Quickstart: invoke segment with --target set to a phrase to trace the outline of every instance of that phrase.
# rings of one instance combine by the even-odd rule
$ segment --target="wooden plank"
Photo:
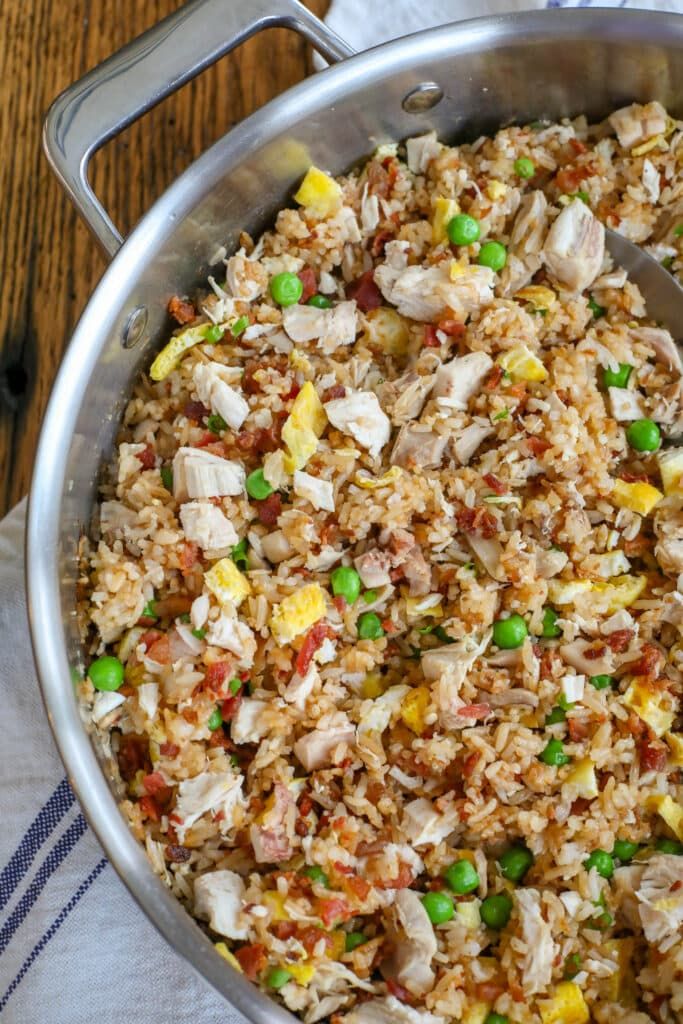
[[[42,118],[52,99],[76,78],[178,6],[178,0],[120,0],[115,6],[106,0],[72,0],[58,4],[45,0],[3,0],[0,16],[0,187],[5,213],[0,240],[0,517],[27,491],[42,414],[66,342],[105,265],[85,227],[79,221],[51,174],[39,146]],[[283,30],[271,30],[254,38],[146,116],[97,154],[93,162],[93,186],[120,229],[127,233],[157,196],[209,145],[254,110],[311,72],[311,51],[297,35]],[[306,0],[306,5],[321,17],[328,0]]]

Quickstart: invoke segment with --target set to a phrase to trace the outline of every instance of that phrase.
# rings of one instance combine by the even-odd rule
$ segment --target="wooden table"
[[[2,0],[0,7],[0,190],[3,211],[0,270],[0,517],[27,492],[41,419],[62,351],[105,265],[93,240],[68,203],[49,170],[40,145],[41,122],[49,103],[61,90],[136,35],[181,5],[178,0],[48,0]],[[256,37],[150,113],[102,150],[93,161],[93,186],[124,235],[166,187],[211,143],[257,108],[311,72],[311,51],[297,35],[281,30],[271,30]],[[304,0],[312,11],[322,17],[328,0]],[[225,0],[229,3],[250,3],[246,0]]]

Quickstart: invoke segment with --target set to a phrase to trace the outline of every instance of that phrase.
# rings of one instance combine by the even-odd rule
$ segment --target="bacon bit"
[[[305,266],[297,275],[303,286],[303,291],[299,301],[300,304],[305,304],[317,291],[317,280],[315,272],[311,267]]]
[[[484,1002],[492,1004],[504,993],[505,989],[499,984],[493,981],[479,983],[476,987],[476,994],[478,999]]]
[[[399,631],[399,627],[394,623],[392,619],[387,618],[387,619],[381,621],[381,626],[385,633],[390,634],[395,633]]]
[[[603,644],[598,644],[589,648],[584,651],[584,657],[588,660],[596,660],[604,656],[607,647]]]
[[[513,999],[516,1003],[524,1003],[526,998],[523,988],[515,981],[508,981],[508,988]]]
[[[651,541],[645,536],[641,534],[632,539],[624,541],[624,551],[627,556],[634,557],[642,556],[649,549]]]
[[[465,334],[466,326],[463,322],[453,319],[445,319],[438,322],[437,329],[441,331],[450,337],[457,338],[461,338]]]
[[[165,742],[160,745],[159,749],[162,756],[173,758],[180,752],[180,747],[174,743],[170,742]]]
[[[491,489],[496,495],[502,495],[507,493],[508,489],[506,484],[501,481],[493,474],[488,473],[483,476],[483,480]]]
[[[550,443],[544,439],[532,436],[525,439],[526,446],[530,454],[535,457],[541,455],[552,447]]]
[[[200,448],[206,448],[214,444],[220,440],[219,435],[207,430],[203,432],[200,439],[195,443],[193,447]]]
[[[257,512],[257,516],[260,522],[268,526],[274,526],[277,522],[282,510],[282,500],[279,492],[275,492],[266,498],[260,501],[255,501]]]
[[[395,232],[388,229],[384,229],[376,234],[372,240],[368,244],[368,248],[372,257],[376,259],[383,255],[387,243],[395,238]]]
[[[243,695],[243,690],[241,690],[227,698],[223,701],[221,709],[221,714],[224,722],[228,722],[232,720],[238,709],[242,701]]]
[[[155,468],[156,458],[155,450],[151,444],[147,444],[143,451],[137,454],[136,458],[141,464],[143,469],[147,470]]]
[[[232,672],[232,663],[229,661],[218,661],[208,666],[205,673],[204,684],[206,689],[218,694],[223,690],[224,684]]]
[[[584,179],[591,175],[592,170],[587,164],[580,167],[572,167],[562,168],[555,177],[555,183],[562,194],[572,194],[578,191]]]
[[[345,877],[342,881],[342,889],[352,898],[361,904],[367,899],[372,887],[366,880],[353,873],[350,877]]]
[[[629,666],[632,674],[647,678],[654,680],[658,678],[664,663],[664,657],[659,649],[653,644],[647,642],[643,644],[639,660],[633,666]]]
[[[295,822],[294,828],[295,834],[303,838],[309,834],[310,830],[310,826],[308,822],[302,817],[298,817]]]
[[[667,748],[661,744],[653,743],[646,737],[640,743],[638,747],[640,765],[644,771],[655,771],[660,772],[665,769],[667,762]]]
[[[238,433],[235,438],[235,444],[241,451],[257,453],[263,453],[275,451],[279,445],[281,427],[279,423],[274,423],[268,428],[258,428],[254,430],[248,430]]]
[[[367,172],[368,190],[370,194],[374,194],[385,197],[387,196],[393,180],[387,171],[384,160],[381,163],[373,159],[367,166]]]
[[[160,665],[165,665],[170,663],[170,645],[168,635],[162,635],[146,652],[148,658]]]
[[[149,741],[147,737],[130,734],[121,737],[117,759],[121,776],[128,783],[134,778],[138,771],[148,772],[151,767],[149,752]]]
[[[413,998],[408,990],[394,979],[388,978],[386,982],[388,993],[401,1002],[409,1004],[413,1003]]]
[[[138,802],[143,814],[155,822],[159,822],[161,818],[161,812],[155,800],[152,796],[142,796]]]
[[[569,718],[567,721],[568,732],[570,737],[573,742],[578,742],[584,739],[588,736],[588,728],[587,724],[579,719],[573,718]]]
[[[157,640],[159,640],[162,636],[161,631],[154,629],[150,629],[143,634],[140,638],[139,643],[144,646],[147,651]]]
[[[459,529],[465,533],[478,533],[484,538],[489,539],[495,536],[498,531],[498,521],[495,515],[487,509],[483,507],[476,507],[474,508],[463,508],[459,510],[456,516]]]
[[[256,944],[246,945],[235,951],[235,955],[245,975],[249,980],[254,981],[260,972],[265,969],[267,962],[267,957],[265,947],[257,942]]]
[[[588,148],[582,141],[572,137],[569,141],[570,146],[576,155],[580,155],[588,152]]]
[[[205,419],[210,415],[210,411],[202,402],[193,400],[186,403],[183,409],[183,414],[186,418],[198,423]]]
[[[261,384],[254,378],[254,374],[263,366],[258,361],[252,360],[245,364],[245,368],[241,383],[242,390],[247,394],[252,395],[256,394],[261,391]]]
[[[683,881],[677,880],[671,885],[670,890],[672,892],[676,892],[680,890],[683,886]]]
[[[165,854],[167,859],[172,863],[182,863],[186,862],[191,858],[192,852],[191,850],[183,846],[177,845],[170,845],[166,847]]]
[[[480,759],[480,753],[475,751],[469,754],[465,759],[463,763],[462,773],[466,777],[470,777],[473,773]]]
[[[624,652],[628,647],[635,634],[634,630],[628,629],[617,630],[610,634],[606,639],[606,643],[613,652],[618,653]]]
[[[391,879],[380,879],[374,883],[376,888],[385,889],[401,889],[410,887],[415,879],[409,866],[405,863],[401,862],[397,876]]]
[[[491,714],[491,708],[489,704],[485,703],[466,705],[457,710],[457,714],[463,717],[470,718],[477,720],[484,719]]]
[[[337,384],[327,389],[323,394],[323,403],[337,399],[346,397],[346,389],[343,385]]]
[[[572,803],[570,808],[571,814],[582,814],[590,807],[590,802],[587,798],[577,797]]]
[[[296,380],[294,380],[289,390],[285,393],[281,395],[282,400],[286,402],[294,400],[300,392],[301,387]]]
[[[370,269],[360,276],[360,277],[346,286],[346,297],[349,299],[355,299],[358,307],[363,312],[368,312],[381,306],[383,301],[381,293],[374,280],[374,270]]]
[[[167,307],[169,314],[175,319],[178,324],[183,325],[188,323],[195,319],[197,315],[194,305],[190,302],[175,295],[169,301]]]
[[[147,793],[152,796],[162,793],[168,795],[170,789],[161,773],[157,771],[145,776],[142,780],[142,784]]]
[[[426,348],[439,348],[441,344],[437,336],[437,329],[435,325],[431,324],[424,324],[423,345]]]
[[[343,614],[346,608],[347,602],[343,595],[338,595],[333,598],[333,603],[335,607],[340,614]]]
[[[631,712],[626,721],[625,726],[627,730],[635,739],[643,736],[647,733],[647,725],[633,712]]]
[[[312,956],[315,948],[322,938],[324,941],[326,950],[331,950],[334,941],[332,936],[319,927],[311,926],[301,930],[298,936],[299,940],[304,947],[308,955]]]
[[[295,663],[295,671],[300,677],[305,675],[316,652],[320,647],[325,639],[333,634],[330,628],[325,622],[321,621],[314,624],[305,636],[302,646],[298,653]]]
[[[313,810],[313,801],[308,794],[303,794],[298,803],[298,808],[301,815],[306,816]]]
[[[503,368],[499,365],[495,365],[484,384],[484,389],[488,391],[495,391],[503,378],[504,372]]]
[[[276,938],[286,941],[294,937],[297,930],[297,926],[295,922],[289,921],[278,921],[271,924],[271,929]]]
[[[619,472],[619,479],[629,483],[643,482],[648,483],[650,482],[649,476],[645,473],[641,474],[635,474],[625,471]]]
[[[179,565],[181,573],[185,577],[191,573],[200,560],[200,549],[198,544],[194,542],[186,541],[181,545],[179,557]]]

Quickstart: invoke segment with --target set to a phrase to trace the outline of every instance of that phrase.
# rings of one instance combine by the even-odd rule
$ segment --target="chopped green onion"
[[[173,486],[173,474],[170,466],[163,466],[160,471],[161,480],[164,487],[170,492],[172,492]]]
[[[157,620],[158,617],[155,611],[155,602],[156,601],[152,600],[147,603],[143,609],[142,613],[142,617]]]
[[[208,430],[215,434],[219,434],[227,429],[227,424],[221,416],[217,414],[213,414],[208,417],[207,424]]]
[[[243,316],[239,318],[232,324],[230,329],[233,336],[237,337],[244,332],[249,325],[249,320],[248,316]]]
[[[239,678],[235,678],[231,679],[229,683],[229,690],[232,695],[236,695],[242,687],[242,682]]]
[[[604,317],[606,312],[606,309],[597,303],[592,296],[589,298],[588,305],[594,318],[597,319]]]
[[[219,325],[215,324],[207,328],[204,334],[205,340],[210,343],[214,344],[223,339],[224,331]]]
[[[247,557],[248,544],[247,539],[243,538],[232,548],[231,557],[236,566],[243,571],[248,570],[248,555]]]
[[[206,635],[206,630],[203,628],[198,628],[191,631],[193,636],[199,640],[203,640]]]
[[[498,421],[503,420],[508,418],[510,410],[506,408],[501,411],[493,416],[493,421]]]
[[[215,731],[221,727],[223,721],[220,707],[216,707],[212,712],[208,720],[207,724],[210,731]]]

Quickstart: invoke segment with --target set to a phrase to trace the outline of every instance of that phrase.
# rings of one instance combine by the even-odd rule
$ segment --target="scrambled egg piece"
[[[676,733],[667,732],[664,736],[665,740],[669,747],[671,752],[671,764],[677,767],[683,767],[683,735]]]
[[[361,696],[365,699],[374,699],[380,696],[386,689],[385,679],[379,672],[368,672],[361,686]]]
[[[409,327],[404,319],[396,310],[386,307],[379,307],[368,312],[365,317],[366,323],[363,340],[379,347],[382,351],[391,355],[405,355],[410,339]]]
[[[449,221],[461,211],[458,203],[455,199],[442,197],[436,197],[434,204],[434,210],[431,221],[432,229],[432,244],[436,246],[447,239],[447,228]]]
[[[581,797],[585,799],[592,799],[598,796],[599,791],[595,771],[595,766],[590,758],[585,758],[575,763],[565,778],[564,785],[569,785],[575,790],[577,797]]]
[[[221,957],[222,957],[234,968],[239,972],[243,973],[240,963],[224,942],[215,942],[214,947]]]
[[[591,589],[591,582],[588,580],[572,580],[568,581],[554,580],[550,580],[548,586],[548,591],[551,602],[555,605],[560,605],[571,604],[582,594],[589,592]]]
[[[507,186],[502,182],[496,179],[491,179],[486,186],[486,192],[489,199],[496,201],[504,197],[507,192]]]
[[[605,610],[606,614],[612,614],[617,611],[631,606],[643,592],[647,584],[647,579],[644,575],[636,576],[626,574],[614,577],[605,583],[596,582],[591,585],[592,591],[607,599],[607,604]]]
[[[315,166],[311,166],[306,173],[300,186],[294,197],[295,201],[301,205],[311,210],[314,215],[320,218],[325,218],[336,212],[341,204],[342,190],[339,184],[330,176]]]
[[[289,916],[285,909],[285,904],[287,897],[278,891],[268,891],[263,894],[262,902],[268,909],[270,913],[270,920],[276,922],[289,920]]]
[[[511,375],[513,380],[518,381],[541,382],[547,379],[548,373],[541,360],[524,345],[520,345],[503,353],[496,362]]]
[[[635,940],[631,937],[610,940],[604,944],[606,953],[617,961],[617,970],[607,979],[607,995],[610,1000],[625,1005],[634,1006],[637,991],[634,973],[631,969],[635,947]]]
[[[308,380],[303,386],[294,401],[288,417],[282,429],[282,438],[287,448],[285,459],[285,470],[290,474],[303,468],[317,449],[318,439],[322,434],[327,423],[327,418],[322,404],[312,383]]]
[[[323,589],[316,583],[312,583],[301,588],[285,598],[273,610],[269,623],[272,634],[280,644],[290,643],[294,638],[307,631],[312,625],[325,616],[326,612],[326,606]]]
[[[624,704],[638,715],[653,731],[658,738],[670,730],[674,717],[673,711],[668,711],[661,706],[661,694],[634,680],[625,693],[623,699]]]
[[[645,482],[639,482],[631,483],[618,479],[615,483],[611,496],[613,503],[618,507],[628,509],[642,515],[648,515],[663,497],[663,493],[653,486]]]
[[[401,467],[397,466],[392,466],[389,470],[380,477],[365,476],[357,473],[354,479],[354,483],[363,489],[372,490],[389,485],[398,479],[401,475],[403,471]]]
[[[664,491],[666,495],[683,495],[683,448],[675,448],[660,452],[657,456]]]
[[[248,580],[239,570],[231,558],[226,557],[219,560],[204,576],[205,584],[221,604],[231,603],[238,607],[251,592],[251,586]]]
[[[401,709],[401,718],[406,726],[417,735],[421,735],[424,731],[426,726],[426,713],[430,703],[430,691],[428,686],[418,686],[410,691],[403,699]]]
[[[677,803],[668,795],[654,795],[649,798],[647,802],[650,807],[655,810],[673,832],[679,840],[683,840],[683,806]]]
[[[314,977],[316,969],[315,964],[309,963],[291,963],[287,962],[286,968],[296,983],[301,986],[306,987]]]
[[[479,908],[480,905],[478,900],[467,901],[456,904],[456,912],[458,920],[465,925],[468,930],[476,930],[481,923],[481,918]]]
[[[158,382],[164,379],[175,369],[183,355],[191,348],[198,344],[206,341],[206,332],[212,325],[205,323],[199,326],[191,327],[172,338],[158,354],[152,364],[149,371],[151,379]]]
[[[556,987],[552,998],[541,1003],[540,1010],[543,1024],[588,1024],[590,1013],[582,992],[578,985],[570,981],[562,981]]]
[[[489,1004],[485,1003],[481,1001],[477,1001],[469,1006],[462,1017],[461,1024],[483,1024],[489,1012],[490,1008]]]
[[[549,310],[557,303],[557,295],[553,290],[545,286],[539,285],[530,285],[521,289],[515,294],[515,298],[530,303],[536,311],[542,309]]]

